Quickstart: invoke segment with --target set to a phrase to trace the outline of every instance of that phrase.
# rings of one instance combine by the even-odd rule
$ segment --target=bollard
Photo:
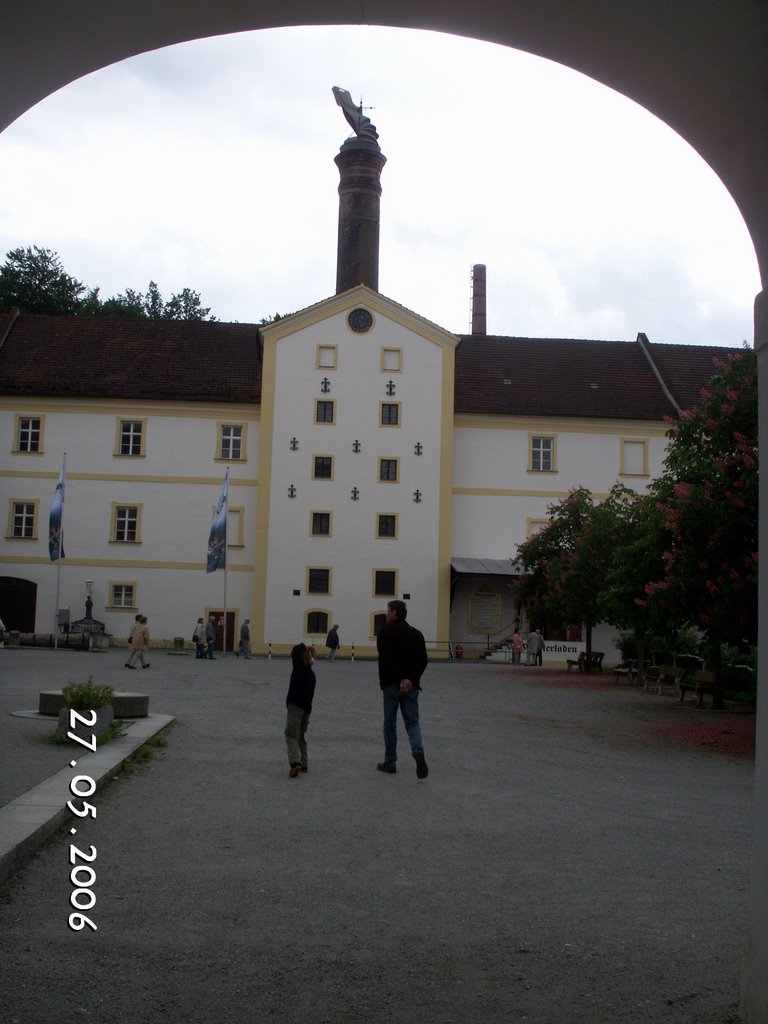
[[[354,662],[355,660],[355,647],[354,642],[351,647],[351,661]]]
[[[176,636],[173,640],[173,648],[167,651],[168,655],[181,656],[185,656],[187,653],[184,637]]]
[[[268,644],[268,659],[270,659],[271,661],[272,655],[272,644],[270,641]]]

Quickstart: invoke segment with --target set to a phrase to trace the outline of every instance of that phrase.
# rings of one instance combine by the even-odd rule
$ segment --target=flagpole
[[[227,498],[225,504],[224,545],[225,543],[224,578],[224,591],[223,602],[224,606],[223,643],[222,656],[226,658],[227,622],[227,595],[228,567],[226,555],[226,548],[228,536],[227,532],[228,524],[228,509],[229,505],[228,486],[228,481],[229,467],[227,467],[225,477],[227,484]]]
[[[60,597],[61,555],[63,550],[63,538],[64,534],[63,517],[63,505],[62,503],[60,534],[59,547],[59,556],[57,559],[57,567],[56,586],[53,629],[54,641],[54,650],[58,650],[58,642],[59,622],[58,620]],[[62,468],[62,478],[65,478],[66,464],[66,452],[63,453]]]
[[[224,596],[223,600],[224,606],[223,646],[222,654],[226,658],[227,649],[226,651],[227,629],[227,568],[225,563],[224,574]]]

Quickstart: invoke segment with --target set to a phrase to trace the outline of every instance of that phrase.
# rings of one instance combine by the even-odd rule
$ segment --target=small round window
[[[373,318],[371,314],[368,310],[361,308],[357,308],[348,313],[347,321],[350,329],[356,333],[365,333],[370,330],[373,324]]]

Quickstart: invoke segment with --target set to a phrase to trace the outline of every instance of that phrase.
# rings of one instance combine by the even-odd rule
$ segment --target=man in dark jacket
[[[406,622],[407,608],[404,602],[394,599],[388,603],[386,621],[377,638],[379,681],[383,696],[385,757],[377,766],[378,770],[391,774],[396,773],[397,723],[397,711],[401,712],[416,764],[417,778],[422,779],[429,775],[424,753],[419,719],[418,698],[421,677],[428,663],[425,641],[422,634]]]

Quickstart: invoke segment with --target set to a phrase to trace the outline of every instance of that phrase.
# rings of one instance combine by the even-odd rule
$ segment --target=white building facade
[[[155,642],[190,641],[197,617],[213,615],[230,651],[247,617],[255,652],[286,653],[299,638],[322,643],[331,624],[339,624],[343,654],[372,655],[388,599],[404,598],[436,657],[462,645],[466,657],[480,653],[528,623],[510,588],[517,546],[546,521],[547,508],[581,485],[603,498],[617,480],[641,492],[662,468],[668,415],[711,373],[713,350],[637,343],[458,338],[363,285],[258,330],[250,325],[133,323],[6,316],[0,337],[0,474],[6,523],[0,543],[0,613],[10,631],[46,633],[84,616],[86,598],[114,641],[124,641],[137,613],[147,613]],[[229,473],[227,571],[206,572],[206,547],[216,499]],[[48,515],[65,454],[67,477],[64,517],[64,560],[53,564],[48,555]],[[579,624],[561,624],[548,657],[556,663],[580,648]],[[526,360],[553,367],[537,390],[519,383],[532,377]],[[123,351],[147,354],[146,374],[135,374]],[[611,657],[613,630],[607,627],[593,641]],[[84,364],[99,369],[83,379]]]

